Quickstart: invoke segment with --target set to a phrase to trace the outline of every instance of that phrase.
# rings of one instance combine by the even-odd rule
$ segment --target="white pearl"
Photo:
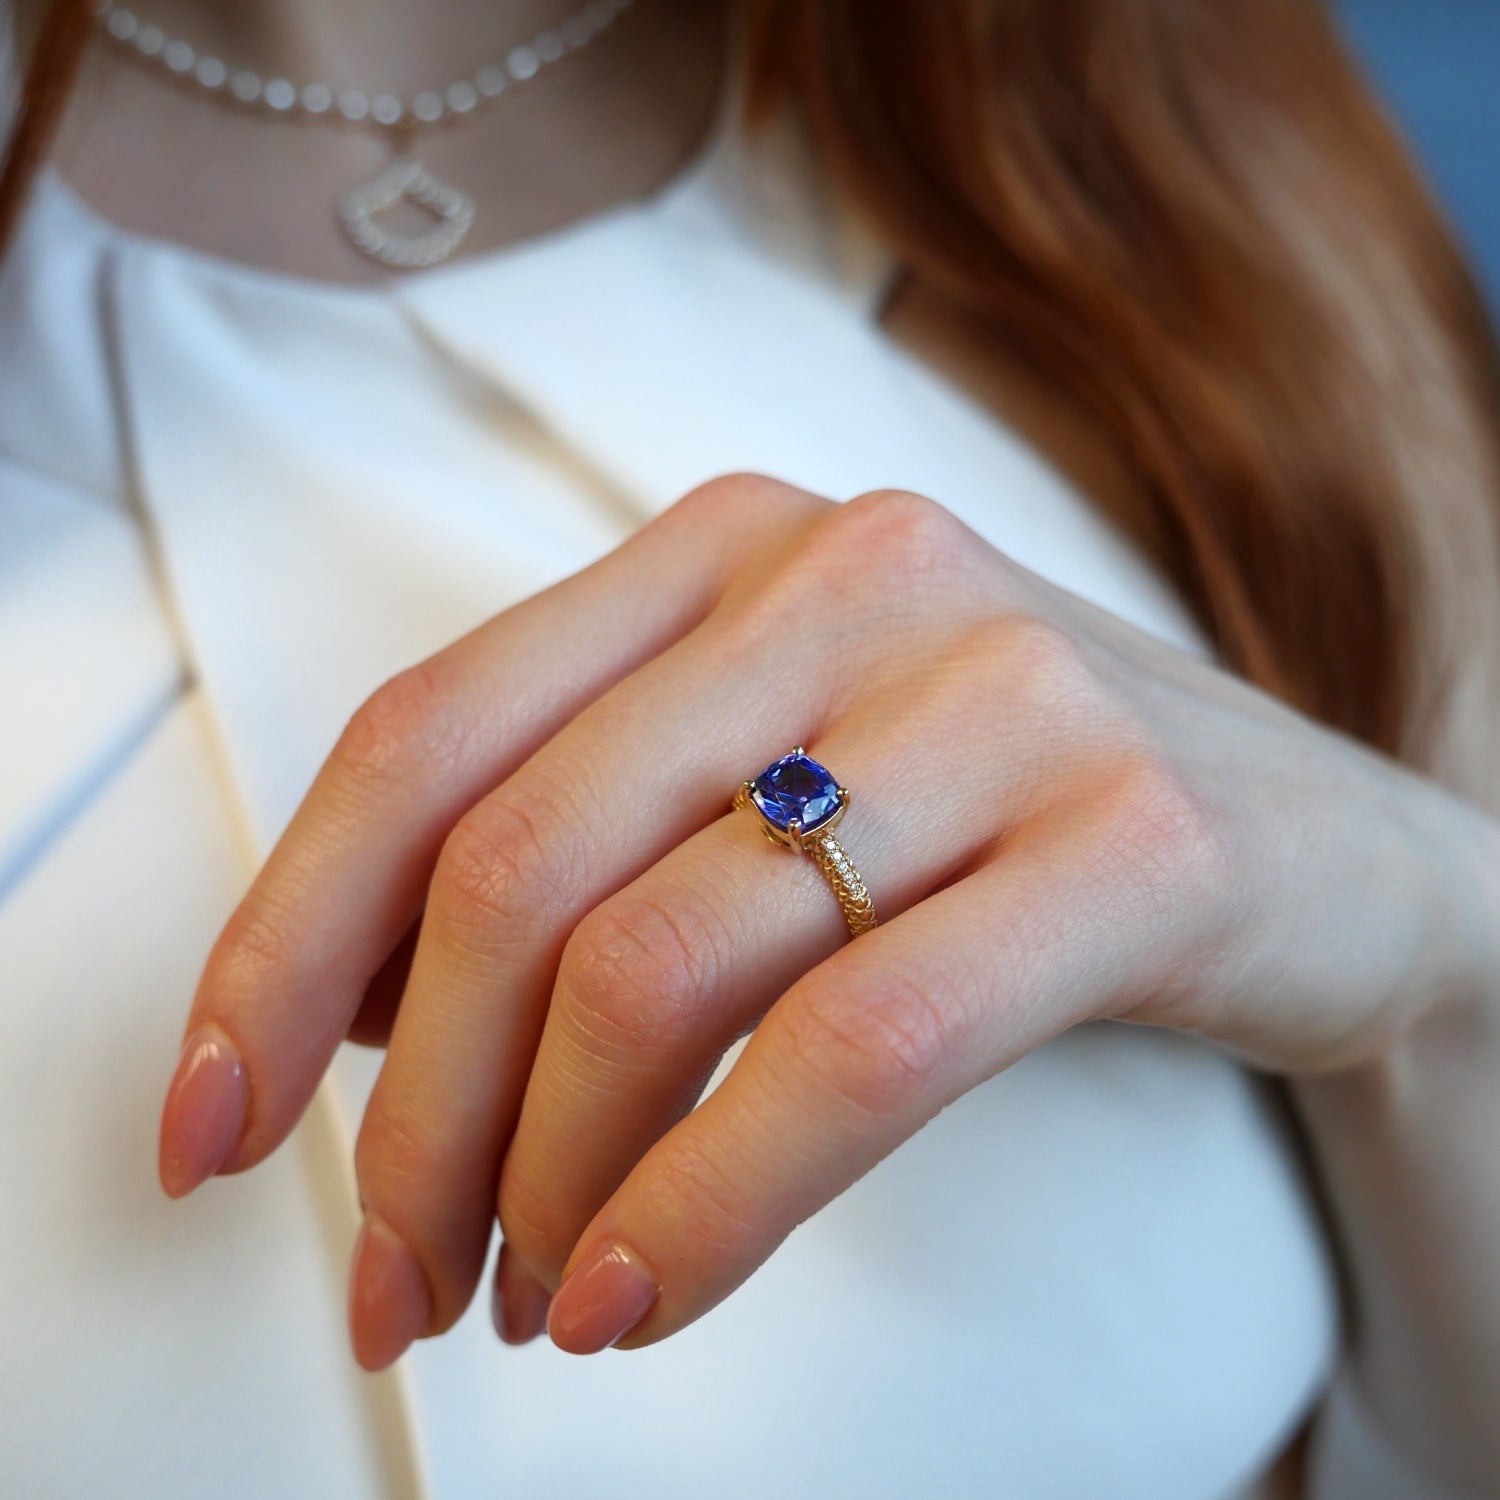
[[[354,88],[336,94],[326,83],[310,83],[300,88],[281,76],[266,80],[249,68],[233,69],[215,56],[199,57],[189,41],[167,35],[159,25],[142,23],[135,13],[112,0],[91,0],[94,17],[111,36],[175,74],[190,77],[209,93],[225,88],[243,105],[284,113],[300,107],[307,116],[323,116],[335,108],[351,124],[370,120],[385,128],[438,123],[448,115],[465,115],[519,83],[533,78],[547,66],[588,43],[633,4],[635,0],[591,0],[551,29],[538,33],[531,42],[511,49],[501,62],[488,64],[442,89],[422,89],[409,102],[390,92],[373,96]],[[421,185],[414,196],[454,224],[454,245],[466,230],[474,212],[472,202],[443,183]],[[428,264],[446,257],[453,245],[442,249],[430,238],[404,248],[402,254],[419,258],[391,263]],[[365,224],[359,233],[378,233]]]
[[[128,42],[133,39],[138,28],[138,22],[133,13],[125,9],[115,9],[110,12],[106,24],[111,36],[122,42]]]

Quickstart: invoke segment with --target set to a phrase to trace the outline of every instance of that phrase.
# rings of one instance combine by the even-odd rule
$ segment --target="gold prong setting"
[[[733,808],[750,807],[756,812],[763,834],[769,841],[811,857],[833,889],[854,937],[877,924],[872,898],[844,848],[831,832],[843,819],[851,802],[851,792],[799,745],[766,768],[759,777],[742,782],[733,796]]]

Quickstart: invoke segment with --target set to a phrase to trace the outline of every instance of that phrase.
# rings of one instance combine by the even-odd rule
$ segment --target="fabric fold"
[[[0,456],[0,699],[5,715],[4,777],[0,777],[0,900],[119,769],[184,691],[185,675],[172,634],[167,628],[135,527],[121,510]]]

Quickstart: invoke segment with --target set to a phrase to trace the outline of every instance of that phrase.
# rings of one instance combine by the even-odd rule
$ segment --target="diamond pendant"
[[[374,179],[344,194],[338,201],[338,218],[346,236],[364,255],[390,266],[405,269],[423,268],[446,260],[465,238],[474,220],[475,204],[470,197],[442,181],[411,157],[397,156]],[[404,235],[387,232],[375,222],[375,216],[395,207],[404,201],[412,202],[435,216],[432,227],[420,233]]]

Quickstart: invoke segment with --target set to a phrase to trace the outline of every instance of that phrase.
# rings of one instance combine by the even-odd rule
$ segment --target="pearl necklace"
[[[422,268],[448,259],[467,236],[476,214],[474,199],[434,175],[404,149],[407,138],[417,130],[473,114],[592,41],[634,2],[630,0],[593,0],[555,27],[512,49],[505,57],[439,89],[422,90],[408,99],[386,92],[374,94],[312,82],[299,86],[282,77],[264,79],[253,70],[232,67],[145,21],[112,0],[100,0],[93,15],[106,34],[124,50],[206,93],[239,107],[306,121],[380,129],[393,139],[393,159],[375,178],[341,195],[336,204],[336,218],[347,239],[366,256],[398,269]],[[419,234],[398,235],[379,226],[375,218],[406,200],[430,212],[434,224]]]

